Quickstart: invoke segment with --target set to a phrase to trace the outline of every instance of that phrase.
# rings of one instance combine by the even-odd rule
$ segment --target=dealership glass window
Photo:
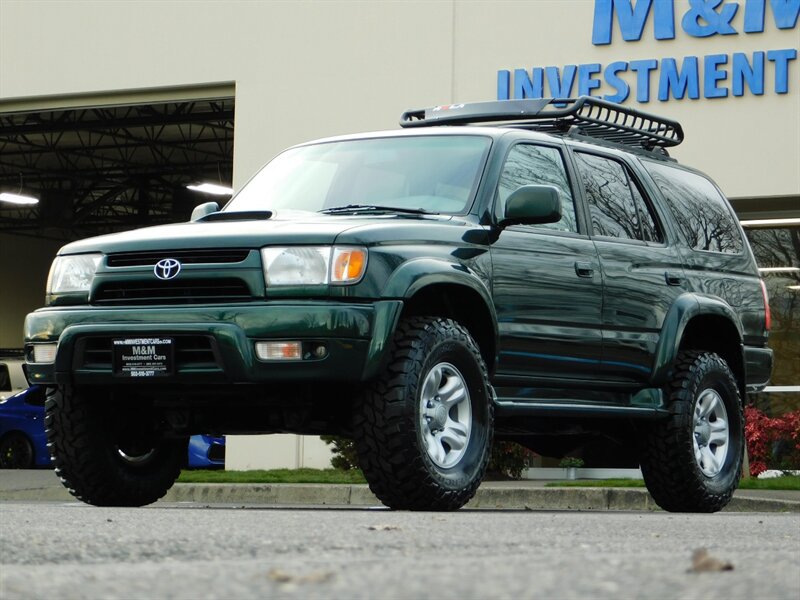
[[[560,193],[562,208],[562,218],[559,222],[532,226],[538,229],[578,232],[574,202],[562,156],[559,150],[549,147],[530,144],[516,144],[509,153],[498,185],[498,217],[501,213],[506,200],[511,193],[523,185],[548,185],[556,187]]]
[[[768,291],[772,318],[772,326],[768,344],[774,350],[774,368],[770,385],[786,391],[769,394],[769,407],[771,413],[780,413],[800,408],[800,227],[746,228],[749,240]],[[797,391],[784,389],[798,387]]]
[[[742,251],[743,245],[738,225],[719,191],[711,181],[700,175],[668,164],[643,161],[645,165],[666,199],[680,229],[690,246],[695,250],[737,254]]]
[[[590,154],[578,152],[575,156],[584,187],[591,214],[594,235],[606,237],[660,242],[662,238],[655,220],[638,187],[623,164],[614,160]]]

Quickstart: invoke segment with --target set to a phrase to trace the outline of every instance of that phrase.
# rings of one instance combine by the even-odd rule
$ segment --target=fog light
[[[46,364],[49,363],[53,363],[55,360],[57,348],[57,343],[50,343],[46,344],[37,344],[33,345],[33,362]]]
[[[255,347],[257,357],[261,360],[302,360],[302,342],[283,342],[256,342]]]

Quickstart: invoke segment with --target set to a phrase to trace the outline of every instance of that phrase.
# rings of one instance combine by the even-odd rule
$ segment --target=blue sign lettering
[[[765,15],[765,0],[746,0],[745,4],[744,21],[744,33],[759,33],[764,31]]]
[[[497,74],[497,98],[571,98],[577,82],[577,95],[596,95],[613,102],[625,102],[631,95],[632,82],[635,77],[636,101],[647,104],[653,95],[661,101],[706,98],[740,97],[748,93],[757,96],[763,95],[769,84],[766,79],[772,75],[774,94],[786,94],[797,76],[790,77],[790,69],[798,57],[798,49],[794,47],[753,53],[710,54],[703,57],[693,56],[613,62],[604,67],[600,62],[575,65],[534,67],[530,70],[519,68],[512,73],[508,70],[499,70]],[[800,0],[689,0],[683,2],[687,9],[679,21],[686,34],[699,38],[738,34],[733,24],[739,8],[743,7],[743,33],[764,32],[767,8],[771,11],[776,29],[795,29],[800,17]],[[675,39],[675,0],[595,0],[592,43],[596,45],[611,44],[614,21],[618,23],[624,41],[639,41],[652,13],[655,39]],[[650,93],[654,72],[657,79],[657,92]]]
[[[722,6],[720,12],[715,11],[722,4],[724,0],[689,0],[691,7],[684,16],[682,20],[682,26],[685,32],[695,37],[706,37],[717,34],[729,35],[738,33],[730,24],[739,8],[738,4],[730,3]]]
[[[632,0],[595,0],[592,42],[595,45],[606,45],[611,43],[613,18],[615,11],[619,23],[622,36],[625,41],[640,41],[652,5],[654,5],[654,35],[657,40],[675,39],[674,0],[640,0],[634,5]]]
[[[549,66],[545,68],[545,72],[549,88],[553,98],[567,98],[571,97],[577,68],[576,65],[566,65],[563,69],[563,77],[559,75],[559,68],[554,66]]]
[[[515,69],[514,73],[513,88],[513,96],[509,95],[511,85],[510,72],[507,70],[499,70],[497,81],[497,100],[506,100],[512,97],[516,99],[533,98],[540,98],[544,97],[543,69],[538,67],[531,70],[532,75],[531,77],[525,69]]]
[[[594,75],[600,73],[602,69],[600,63],[594,63],[590,64],[583,64],[578,66],[578,95],[591,95],[593,90],[601,87],[601,82],[593,78]]]
[[[510,72],[507,70],[498,70],[497,77],[497,100],[505,100],[509,99],[510,77]],[[520,97],[515,93],[514,97],[516,98]]]
[[[752,66],[748,59],[747,55],[743,53],[734,53],[732,59],[731,79],[732,81],[732,92],[733,96],[742,96],[744,92],[745,83],[753,95],[763,95],[764,91],[764,74],[765,52],[755,52],[753,56]]]
[[[766,88],[767,62],[772,65],[770,72],[774,80],[773,89],[776,94],[788,94],[790,81],[795,81],[796,77],[789,77],[790,69],[798,57],[798,50],[793,48],[751,53],[713,54],[702,57],[690,56],[678,59],[672,57],[631,61],[616,61],[603,68],[601,64],[591,63],[577,65],[537,67],[530,70],[516,69],[512,79],[510,70],[499,70],[497,76],[497,99],[539,98],[543,97],[564,98],[571,96],[576,80],[579,95],[595,94],[613,102],[624,102],[630,97],[631,87],[624,77],[636,77],[636,101],[647,104],[655,96],[661,101],[706,98],[720,98],[732,95],[738,97],[748,92],[756,96],[763,95]],[[657,92],[651,93],[654,72],[657,78]],[[608,92],[603,93],[604,86],[608,86]]]
[[[771,62],[775,62],[775,93],[782,94],[788,93],[788,65],[789,61],[797,59],[798,49],[785,49],[783,50],[773,50],[767,52],[767,59]]]
[[[796,26],[800,12],[800,0],[771,0],[770,4],[772,9],[776,27],[780,29],[792,29]]]
[[[658,68],[658,61],[654,59],[638,60],[629,62],[630,70],[637,73],[637,94],[636,98],[638,102],[645,103],[649,101],[650,93],[650,72]]]
[[[775,26],[779,29],[792,29],[796,26],[800,12],[800,0],[770,0],[770,5],[772,10]],[[746,0],[745,4],[744,27],[744,33],[760,33],[764,31],[765,23],[765,16],[766,0]]]
[[[605,81],[617,91],[612,95],[605,95],[603,99],[613,102],[622,103],[628,98],[630,91],[629,85],[621,78],[616,74],[628,70],[628,64],[623,61],[619,61],[611,63],[607,66],[604,72]]]
[[[656,40],[675,39],[675,0],[595,0],[592,37],[592,45],[607,45],[612,43],[612,33],[615,16],[624,41],[640,41],[644,30],[652,11],[654,26],[654,36]],[[732,35],[738,33],[732,24],[740,6],[739,2],[723,0],[688,0],[689,7],[681,19],[681,26],[685,33],[694,37],[709,37],[715,35]],[[771,8],[775,25],[779,29],[794,29],[800,17],[800,0],[770,0],[769,4]],[[767,0],[744,0],[744,33],[763,33],[765,26]]]
[[[728,92],[727,88],[720,88],[717,82],[727,80],[727,72],[719,67],[728,63],[728,56],[723,54],[705,55],[704,62],[704,98],[713,98],[728,97]]]
[[[666,58],[661,61],[658,97],[659,101],[668,101],[670,92],[675,99],[683,99],[687,93],[690,99],[696,99],[700,98],[699,89],[699,81],[698,60],[697,56],[689,56],[684,58],[682,68],[678,71],[676,59],[672,58]]]

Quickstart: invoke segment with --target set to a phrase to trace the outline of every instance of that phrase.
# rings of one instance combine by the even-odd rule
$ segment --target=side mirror
[[[217,202],[208,202],[197,206],[193,209],[190,220],[193,222],[199,220],[212,213],[219,211],[219,206]]]
[[[542,224],[558,222],[562,216],[560,193],[556,187],[545,185],[524,185],[510,194],[506,201],[504,214],[499,224],[503,227],[515,224]]]

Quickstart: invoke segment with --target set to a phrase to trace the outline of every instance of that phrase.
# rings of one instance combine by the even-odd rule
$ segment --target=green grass
[[[298,469],[255,470],[251,471],[197,470],[184,470],[178,480],[179,483],[313,483],[336,484],[364,484],[365,480],[360,470],[312,469]],[[800,490],[800,476],[784,476],[779,478],[767,479],[748,478],[740,481],[739,489],[792,490]],[[626,488],[644,488],[644,482],[639,479],[606,479],[602,480],[557,481],[546,483],[547,487],[603,487]]]
[[[645,487],[643,480],[626,478],[626,479],[583,480],[565,481],[555,481],[547,483],[545,487],[613,487],[618,488]]]
[[[776,478],[768,479],[758,479],[754,478],[744,479],[740,481],[740,488],[745,489],[787,490],[800,490],[800,476],[794,475],[787,475]]]
[[[750,478],[740,480],[739,489],[782,490],[800,490],[800,476],[789,475],[770,479],[762,479]],[[643,480],[631,479],[607,479],[605,480],[588,480],[551,482],[546,484],[547,487],[613,487],[617,488],[622,487],[645,487]]]
[[[237,471],[209,470],[183,470],[177,483],[314,483],[337,484],[360,484],[366,482],[360,470],[352,470],[348,471],[333,469],[304,469],[288,469]]]

